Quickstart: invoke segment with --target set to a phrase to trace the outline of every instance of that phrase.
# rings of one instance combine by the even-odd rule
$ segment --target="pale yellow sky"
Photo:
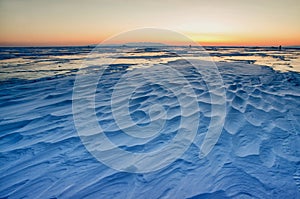
[[[188,0],[184,1],[176,0],[104,0],[44,0],[0,0],[0,45],[82,45],[98,43],[114,34],[133,29],[147,27],[165,28],[183,33],[203,45],[300,45],[300,24],[300,0],[294,0],[208,0]]]

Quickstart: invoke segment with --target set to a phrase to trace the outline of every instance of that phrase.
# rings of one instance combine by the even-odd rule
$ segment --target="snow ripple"
[[[112,116],[110,100],[111,86],[105,88],[97,87],[98,90],[104,89],[108,92],[100,92],[95,99],[96,103],[96,114],[100,124],[113,142],[125,151],[146,152],[158,150],[173,139],[183,118],[195,114],[200,118],[197,134],[194,141],[183,155],[167,167],[148,173],[130,173],[114,170],[100,163],[85,149],[77,135],[72,114],[72,92],[75,76],[34,80],[8,81],[0,84],[1,93],[0,98],[0,154],[0,198],[169,198],[300,198],[299,168],[300,162],[300,74],[292,72],[280,73],[266,67],[244,64],[217,63],[226,89],[227,116],[221,136],[217,144],[205,158],[200,159],[198,143],[203,142],[211,117],[211,97],[204,80],[180,60],[171,64],[177,64],[181,72],[185,74],[196,95],[200,111],[194,110],[182,114],[174,93],[170,93],[157,84],[146,85],[137,89],[131,97],[128,110],[133,118],[141,127],[149,125],[150,117],[146,109],[152,104],[163,104],[166,111],[164,132],[154,139],[141,138],[135,139],[119,131]],[[118,79],[118,73],[111,72],[106,74],[103,80],[110,83]],[[121,104],[127,98],[119,93],[119,97],[114,103]],[[160,113],[161,109],[154,109],[151,116],[154,120]],[[170,82],[169,86],[176,89],[178,82]],[[189,93],[185,93],[187,103],[189,100]],[[210,94],[217,96],[217,90]],[[218,100],[212,102],[218,106]],[[201,68],[206,71],[205,65]],[[208,80],[213,81],[212,76]]]

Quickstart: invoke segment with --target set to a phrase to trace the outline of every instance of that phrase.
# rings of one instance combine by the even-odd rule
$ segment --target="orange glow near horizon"
[[[190,36],[191,39],[200,45],[205,46],[276,46],[280,45],[285,46],[300,46],[300,39],[296,38],[290,38],[289,40],[280,38],[250,38],[252,37],[246,38],[241,38],[233,39],[232,37],[228,37],[224,36],[224,37],[219,36],[217,37],[213,35],[207,35],[203,37],[196,37]],[[51,38],[43,38],[39,39],[26,37],[27,38],[9,39],[5,41],[0,40],[0,46],[83,46],[88,45],[99,44],[103,41],[110,37],[108,36],[104,37],[86,38],[85,37],[81,38],[69,38],[65,37]],[[179,45],[188,45],[188,43],[184,42],[173,41],[169,41],[168,44]],[[119,44],[126,43],[129,41],[120,41]]]
[[[300,38],[296,36],[287,38],[273,37],[272,36],[266,37],[262,37],[258,35],[257,36],[249,35],[241,35],[243,36],[235,35],[237,36],[229,35],[224,35],[218,36],[211,34],[213,35],[207,35],[196,37],[191,36],[192,39],[197,41],[200,44],[204,46],[257,46],[276,46],[280,45],[285,46],[296,46],[300,44]]]
[[[167,0],[157,1],[142,1],[134,0],[128,1],[86,0],[84,4],[78,0],[70,2],[66,0],[41,1],[35,0],[22,1],[12,0],[0,0],[0,46],[61,46],[98,44],[116,34],[138,28],[150,27],[173,30],[182,33],[201,45],[228,46],[283,46],[300,45],[300,27],[299,23],[300,15],[300,1],[296,0],[268,0],[264,1],[256,0],[249,1],[231,0],[226,1],[218,0],[205,1],[203,0],[186,2],[181,0],[175,0],[171,2]],[[165,42],[176,45],[186,45],[182,41],[166,38],[166,40],[160,40],[161,44]],[[127,43],[127,40],[120,40],[119,43]],[[144,39],[148,40],[147,33]]]
[[[187,36],[192,40],[200,45],[205,46],[276,46],[280,45],[285,46],[295,46],[300,45],[300,40],[297,36],[287,38],[271,37],[263,37],[250,35],[248,36],[244,35],[240,36],[238,35],[234,36],[230,35],[202,34],[198,34],[182,33]],[[100,35],[73,35],[75,36],[69,35],[38,36],[36,35],[16,38],[12,36],[11,37],[7,36],[6,38],[0,40],[0,46],[83,46],[87,45],[98,44],[107,39],[112,35],[106,34]],[[165,41],[169,44],[178,45],[187,45],[187,43],[174,40],[175,41]],[[116,42],[120,44],[130,42],[132,42],[123,40],[123,41]],[[164,40],[159,42],[164,43]]]

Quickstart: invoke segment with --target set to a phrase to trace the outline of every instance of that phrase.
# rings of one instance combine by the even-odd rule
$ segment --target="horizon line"
[[[35,47],[89,47],[104,46],[117,47],[121,46],[132,47],[143,47],[147,46],[152,47],[162,47],[189,46],[189,44],[182,45],[178,45],[174,44],[174,45],[165,44],[161,43],[163,45],[152,45],[154,46],[148,45],[131,45],[124,43],[125,44],[120,43],[122,44],[96,44],[76,45],[32,45],[0,45],[1,48],[9,47],[13,48],[14,47],[22,47],[26,48]],[[240,45],[242,44],[236,45],[202,45],[198,44],[200,45],[190,45],[193,47],[237,47],[279,47],[277,46],[286,47],[290,47],[288,48],[296,47],[300,47],[300,44],[286,45],[282,45],[278,44],[274,45]],[[145,43],[143,42],[138,42],[141,43]]]

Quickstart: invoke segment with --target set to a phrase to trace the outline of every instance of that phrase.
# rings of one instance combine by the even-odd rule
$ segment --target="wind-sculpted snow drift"
[[[130,64],[113,64],[109,66],[96,88],[95,101],[95,113],[103,132],[109,140],[121,149],[130,153],[148,153],[159,151],[174,140],[183,122],[187,128],[193,124],[195,115],[199,119],[193,140],[179,157],[164,165],[172,151],[165,151],[159,159],[152,158],[147,164],[163,164],[161,168],[148,172],[136,172],[132,166],[128,172],[111,168],[99,161],[86,149],[78,135],[73,118],[72,101],[76,69],[72,69],[67,73],[48,76],[37,79],[6,79],[1,82],[0,133],[0,198],[300,198],[300,74],[296,72],[278,72],[269,67],[242,63],[234,63],[216,62],[224,84],[226,105],[226,116],[224,127],[216,144],[205,157],[198,156],[212,118],[221,114],[217,112],[212,116],[212,106],[219,106],[218,100],[212,100],[212,95],[218,95],[218,88],[209,91],[208,86],[215,79],[208,75],[204,82],[204,76],[209,70],[204,61],[197,62],[202,74],[196,73],[186,61],[180,59],[166,62],[165,66],[172,65],[184,76],[192,90],[179,99],[176,90],[186,83],[179,77],[172,77],[175,81],[162,84],[144,80],[130,95],[130,100],[126,97],[128,93],[119,94],[122,90],[126,93],[126,85],[119,84],[121,76],[129,70],[136,71],[131,78],[133,82],[145,70],[151,70],[151,74],[163,74],[163,65],[154,65],[147,68],[135,68]],[[122,109],[126,106],[131,118],[140,128],[147,127],[154,121],[164,118],[164,124],[159,123],[160,131],[152,137],[138,138],[122,132],[117,123],[112,108]],[[194,99],[199,108],[182,112],[182,106],[189,107]],[[116,160],[124,158],[111,152],[110,160]],[[117,87],[119,91],[116,101],[111,100]],[[124,122],[123,127],[134,128]],[[87,139],[97,139],[90,134]],[[98,66],[90,66],[95,72]],[[131,162],[123,162],[126,168]],[[94,128],[88,125],[84,128]],[[89,115],[84,116],[89,120]]]

